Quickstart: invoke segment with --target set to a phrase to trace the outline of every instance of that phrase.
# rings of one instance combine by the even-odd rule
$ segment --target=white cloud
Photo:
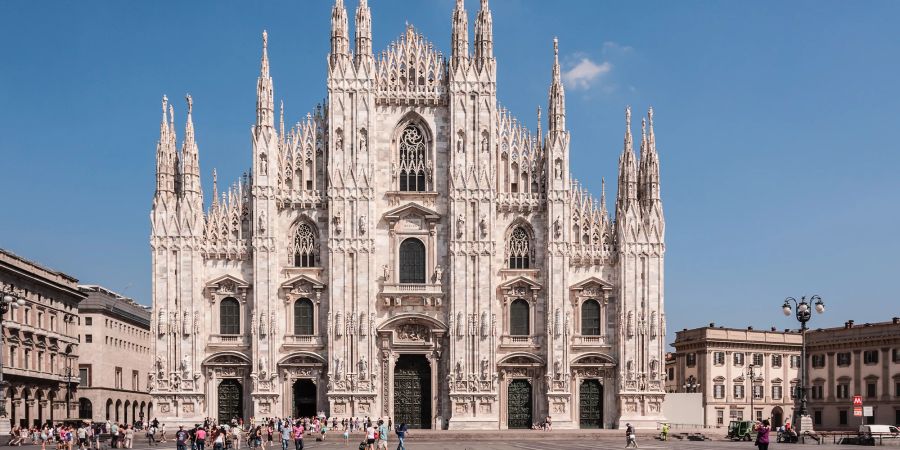
[[[582,56],[575,65],[561,74],[563,82],[572,89],[579,90],[585,90],[589,89],[605,75],[609,73],[612,69],[612,65],[608,60],[601,63],[595,62],[589,58]]]
[[[615,52],[618,53],[629,53],[633,51],[633,47],[625,45],[620,44],[612,41],[605,41],[602,46],[602,51],[606,54]]]

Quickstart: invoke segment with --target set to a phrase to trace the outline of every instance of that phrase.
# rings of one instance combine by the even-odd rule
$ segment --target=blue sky
[[[622,147],[624,105],[631,104],[637,116],[654,105],[667,222],[666,301],[669,331],[708,324],[784,328],[796,325],[778,311],[784,296],[822,294],[829,308],[812,326],[884,320],[900,313],[894,280],[900,273],[900,184],[897,139],[900,55],[899,3],[821,1],[763,2],[657,1],[633,2],[492,0],[500,102],[532,128],[537,105],[546,106],[554,36],[558,36],[566,80],[573,174],[597,194],[604,176],[614,193],[617,159]],[[324,97],[331,0],[269,2],[56,2],[0,1],[0,156],[4,166],[0,246],[78,277],[84,283],[99,283],[146,303],[150,302],[149,210],[154,187],[154,159],[162,94],[176,100],[176,121],[183,127],[185,92],[192,94],[205,188],[209,190],[214,166],[223,185],[238,178],[249,163],[261,30],[268,29],[276,98],[285,100],[288,123],[299,119]],[[374,45],[378,51],[402,33],[407,20],[448,53],[453,0],[430,1],[372,0]],[[472,25],[479,2],[466,0]],[[357,1],[347,0],[351,15]]]

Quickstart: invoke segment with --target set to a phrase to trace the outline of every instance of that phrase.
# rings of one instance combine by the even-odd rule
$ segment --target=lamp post
[[[0,292],[0,436],[7,436],[10,425],[7,416],[5,393],[5,382],[3,378],[3,348],[5,345],[5,337],[3,329],[3,316],[13,308],[17,308],[25,305],[25,300],[10,289]]]
[[[792,297],[787,297],[782,306],[785,316],[790,316],[792,312],[792,302],[794,307],[795,316],[801,325],[801,354],[799,395],[800,405],[797,415],[801,417],[801,430],[803,426],[804,418],[808,421],[811,429],[811,421],[807,409],[807,380],[806,357],[806,348],[805,335],[807,328],[807,322],[812,318],[812,308],[814,307],[817,313],[822,314],[825,310],[825,305],[821,298],[817,295],[813,295],[808,299],[804,296],[799,301]]]
[[[700,384],[696,382],[696,378],[692,375],[690,375],[683,386],[684,391],[688,393],[693,393],[697,392],[698,387],[699,389]]]
[[[70,419],[71,414],[70,403],[71,399],[72,381],[71,354],[73,350],[73,346],[70,344],[68,344],[65,349],[66,361],[66,406],[66,420]]]
[[[756,420],[755,415],[754,405],[755,389],[754,380],[756,375],[754,371],[755,367],[752,363],[747,366],[744,372],[745,376],[749,379],[749,383],[751,388],[750,396],[750,404],[751,408],[750,415],[750,420]]]

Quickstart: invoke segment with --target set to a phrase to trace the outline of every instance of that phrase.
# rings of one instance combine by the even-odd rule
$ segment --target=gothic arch
[[[427,325],[433,330],[437,330],[446,331],[448,328],[446,324],[438,319],[419,313],[408,313],[395,316],[385,321],[377,327],[377,331],[379,332],[392,330],[396,325],[408,322],[411,323],[419,323]]]
[[[511,269],[532,269],[535,265],[536,247],[534,230],[528,222],[521,218],[512,222],[505,232],[505,254],[506,268]]]
[[[318,354],[311,352],[299,351],[297,352],[292,352],[278,361],[277,365],[280,366],[287,364],[326,364],[327,362],[325,358]]]
[[[592,352],[581,355],[575,360],[572,363],[572,365],[616,365],[617,363],[613,357],[609,355],[601,353]]]
[[[535,354],[523,352],[515,352],[503,357],[497,364],[498,366],[505,365],[513,365],[530,364],[543,366],[545,362],[541,357]]]
[[[392,134],[391,148],[393,173],[396,189],[400,191],[420,192],[433,190],[432,171],[435,158],[434,152],[435,142],[433,128],[429,122],[421,115],[414,111],[408,111],[398,122]]]
[[[295,220],[290,229],[291,233],[288,241],[289,245],[288,254],[290,259],[289,263],[295,267],[317,267],[320,261],[319,251],[320,247],[319,243],[320,235],[319,230],[315,223],[308,216],[304,215]]]
[[[250,365],[251,363],[250,359],[245,355],[239,352],[231,351],[221,351],[213,354],[206,358],[200,365]]]

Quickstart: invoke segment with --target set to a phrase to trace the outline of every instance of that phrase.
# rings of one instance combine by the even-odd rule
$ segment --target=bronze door
[[[239,381],[235,379],[225,379],[218,385],[218,423],[222,424],[229,423],[232,418],[243,418],[243,402],[242,387]]]
[[[594,379],[583,380],[580,386],[579,393],[580,428],[603,428],[603,387],[598,380]]]
[[[394,372],[394,425],[405,424],[412,429],[431,429],[431,382],[430,377],[431,373],[428,361],[423,355],[401,355],[397,361]]]
[[[316,386],[311,379],[297,379],[293,385],[292,389],[294,402],[293,409],[293,417],[314,417],[317,413],[317,391]]]
[[[507,404],[508,410],[508,429],[529,429],[533,426],[532,417],[532,389],[531,384],[528,380],[522,379],[514,379],[509,383]]]

